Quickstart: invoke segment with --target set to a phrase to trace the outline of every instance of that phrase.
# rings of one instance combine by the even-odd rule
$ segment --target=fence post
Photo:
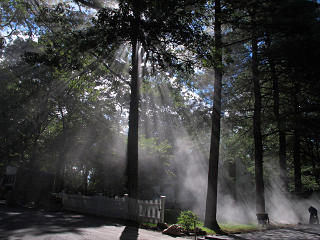
[[[130,215],[129,200],[130,202],[128,194],[124,194],[124,199],[126,206],[127,212],[126,213],[126,217],[125,215],[126,220],[130,220],[131,216]]]
[[[139,217],[139,207],[138,200],[133,198],[131,198],[127,195],[129,194],[125,194],[125,200],[127,201],[128,207],[128,219],[132,221],[138,222],[140,220]]]
[[[160,196],[160,223],[164,223],[164,219],[165,203],[166,197],[164,196]]]

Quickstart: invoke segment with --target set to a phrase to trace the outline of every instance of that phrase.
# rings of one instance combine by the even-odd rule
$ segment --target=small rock
[[[184,235],[183,233],[184,229],[179,225],[175,224],[173,224],[162,232],[164,234],[175,236],[180,236]]]

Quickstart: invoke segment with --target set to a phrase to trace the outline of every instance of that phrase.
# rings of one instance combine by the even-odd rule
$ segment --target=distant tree
[[[309,134],[305,123],[310,115],[317,116],[315,107],[311,115],[306,114],[302,103],[313,102],[314,100],[307,100],[314,94],[307,90],[311,79],[318,74],[312,66],[311,62],[307,64],[309,60],[313,62],[314,54],[308,51],[301,42],[309,42],[308,46],[314,46],[317,33],[316,12],[317,4],[309,1],[298,1],[294,3],[290,1],[285,1],[280,4],[276,4],[272,1],[257,1],[255,10],[257,14],[256,21],[258,25],[258,66],[261,89],[261,129],[263,141],[263,147],[265,154],[279,154],[280,178],[285,184],[280,187],[286,189],[295,167],[286,158],[296,159],[296,179],[289,184],[291,190],[292,183],[296,182],[301,192],[300,182],[306,181],[310,182],[310,178],[304,178],[303,173],[307,166],[305,160],[300,157],[304,145],[301,134]],[[237,105],[239,113],[230,115],[231,122],[240,128],[236,131],[247,132],[252,126],[247,125],[246,117],[250,117],[253,109],[252,100],[249,96],[250,92],[246,93],[240,92],[247,88],[248,83],[244,79],[248,80],[246,71],[242,69],[238,83],[232,80],[232,85],[237,87],[226,94],[231,96],[232,107],[228,104],[228,109],[234,109]],[[242,35],[250,32],[251,24],[245,14],[249,7],[239,2],[232,5],[236,10],[237,23],[231,23],[242,30]],[[241,66],[246,66],[246,61],[251,56],[245,56]],[[243,101],[243,111],[239,110],[242,106],[238,106]],[[310,78],[302,74],[311,73]],[[294,132],[297,132],[296,137],[294,142]],[[239,58],[243,52],[238,52]],[[275,146],[279,151],[273,151]],[[298,11],[300,18],[296,18]],[[295,110],[293,106],[299,106]],[[242,115],[244,119],[240,121]],[[270,103],[273,98],[273,104]]]

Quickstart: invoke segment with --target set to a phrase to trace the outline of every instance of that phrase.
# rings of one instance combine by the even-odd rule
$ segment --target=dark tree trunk
[[[270,66],[272,83],[273,85],[273,99],[274,103],[273,108],[275,118],[277,123],[279,142],[279,159],[280,173],[281,189],[285,191],[289,190],[288,189],[287,169],[286,154],[286,138],[285,125],[284,121],[280,116],[280,101],[279,84],[279,80],[277,75],[273,58],[270,53],[268,57]],[[271,48],[271,40],[269,36],[267,38],[267,44],[270,51]]]
[[[130,102],[129,117],[128,142],[127,147],[127,185],[129,197],[138,199],[138,136],[139,114],[139,57],[139,46],[140,46],[137,35],[139,27],[138,24],[139,13],[138,9],[138,5],[135,11],[135,21],[133,21],[132,32],[131,36],[132,52],[132,61],[131,78],[131,82],[130,86],[131,90]]]
[[[312,146],[312,150],[313,158],[312,156],[313,168],[315,170],[313,170],[315,178],[319,186],[320,186],[320,170],[319,166],[317,167],[316,168],[316,163],[320,163],[320,158],[319,145],[319,141],[318,139],[315,143],[315,150]],[[316,156],[314,156],[314,152],[313,151],[317,152],[316,153]]]
[[[256,35],[255,28],[253,28],[252,47],[252,76],[254,88],[254,108],[253,123],[254,137],[255,159],[255,171],[256,193],[256,210],[257,214],[260,213],[265,213],[264,185],[263,174],[263,150],[261,128],[261,107],[262,109],[261,100],[261,90],[259,78],[258,63],[258,44]]]
[[[33,142],[32,147],[30,162],[28,163],[28,167],[31,169],[38,170],[39,167],[37,163],[39,155],[39,146],[38,141],[41,135],[42,131],[42,130],[45,126],[45,122],[48,120],[49,112],[47,104],[48,104],[48,96],[43,96],[43,97],[38,104],[38,108],[40,113],[37,115],[33,121],[34,125],[34,128],[32,129],[33,133],[32,142]]]
[[[217,211],[217,199],[218,177],[219,154],[220,134],[221,105],[222,72],[222,51],[221,28],[221,21],[220,17],[221,13],[221,5],[220,0],[215,0],[215,29],[216,59],[217,60],[214,68],[215,72],[214,89],[213,103],[212,120],[212,125],[211,140],[209,161],[208,180],[208,184],[206,204],[205,226],[212,229],[216,231],[221,231],[216,219]]]
[[[56,192],[59,192],[63,190],[64,188],[65,167],[65,160],[66,150],[65,143],[67,142],[66,138],[67,134],[66,135],[67,129],[67,125],[66,120],[62,109],[59,105],[59,111],[61,116],[62,122],[62,131],[61,146],[58,159],[57,160],[56,168],[55,173],[55,177],[54,188]]]
[[[295,121],[294,132],[294,142],[293,151],[294,157],[293,155],[294,161],[294,174],[295,192],[299,194],[302,190],[301,170],[300,149],[300,142],[299,123],[300,115],[298,97],[299,90],[299,86],[297,82],[296,81],[294,88],[293,100],[294,104],[294,112],[295,116],[294,117]]]
[[[279,129],[278,127],[279,133],[279,156],[280,174],[280,178],[282,183],[281,183],[284,190],[287,191],[288,189],[288,183],[287,170],[286,151],[286,133],[284,129],[284,124],[282,120],[280,120],[279,123]]]
[[[30,163],[29,161],[28,167],[33,170],[37,170],[36,167],[37,169],[36,163],[38,156],[38,147],[39,149],[38,143],[38,139],[40,135],[38,135],[33,141],[32,149],[31,154]]]
[[[296,193],[300,193],[302,190],[301,172],[301,168],[300,151],[300,137],[297,129],[295,129],[294,132],[294,175],[295,191]]]
[[[89,170],[87,166],[84,166],[83,170],[84,170],[83,180],[84,188],[84,190],[83,188],[85,194],[87,193],[88,189],[88,182]]]

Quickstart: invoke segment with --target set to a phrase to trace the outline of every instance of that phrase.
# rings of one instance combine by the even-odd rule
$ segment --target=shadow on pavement
[[[120,237],[120,240],[137,240],[138,238],[138,232],[139,228],[136,226],[126,226],[122,233]]]
[[[246,238],[245,238],[232,234],[228,234],[227,236],[234,238],[232,239],[243,240],[250,240]]]
[[[80,214],[67,212],[46,212],[41,210],[21,208],[10,208],[0,203],[0,239],[6,239],[13,235],[17,231],[27,229],[28,235],[39,236],[47,234],[70,233],[81,234],[84,228],[92,228],[104,226],[120,226],[127,225],[125,221],[88,216],[85,216]],[[122,238],[125,239],[138,239],[136,238]],[[137,232],[139,230],[133,230]]]

